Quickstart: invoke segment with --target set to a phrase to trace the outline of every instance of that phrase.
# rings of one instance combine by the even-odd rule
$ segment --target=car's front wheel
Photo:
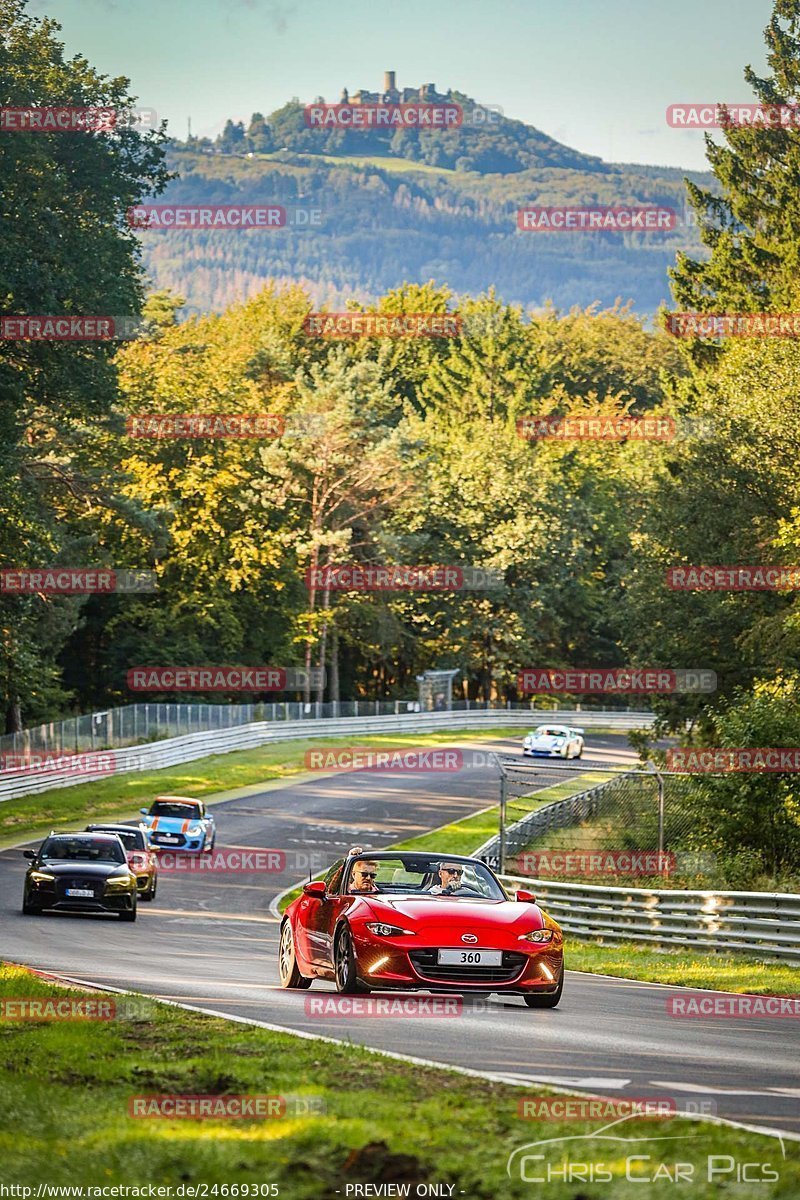
[[[132,922],[136,920],[137,914],[137,906],[135,898],[131,910],[124,910],[119,912],[118,916],[121,921]]]
[[[157,889],[157,879],[153,878],[152,882],[148,888],[140,893],[139,900],[146,902],[155,901]]]
[[[308,989],[311,985],[313,979],[302,976],[298,968],[294,940],[291,923],[287,918],[282,928],[279,949],[279,969],[280,987],[288,989]]]
[[[26,897],[23,901],[21,911],[23,915],[41,915],[42,910],[41,907],[29,903]]]
[[[554,992],[550,993],[525,994],[523,998],[528,1007],[539,1009],[551,1009],[556,1007],[559,1003],[563,993],[564,973],[563,966],[557,987]]]
[[[334,955],[335,979],[337,992],[349,994],[354,993],[360,990],[357,974],[356,956],[352,938],[349,928],[345,925],[340,930],[336,939]]]

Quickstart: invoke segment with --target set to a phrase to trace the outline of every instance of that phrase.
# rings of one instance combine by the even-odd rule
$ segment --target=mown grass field
[[[572,1161],[606,1163],[613,1181],[592,1187],[552,1181],[544,1193],[553,1200],[689,1196],[703,1200],[720,1194],[719,1184],[708,1180],[708,1155],[729,1155],[737,1162],[769,1164],[778,1182],[733,1186],[721,1193],[746,1200],[796,1197],[800,1192],[800,1164],[794,1152],[784,1159],[776,1139],[675,1117],[630,1119],[612,1132],[630,1139],[669,1137],[672,1141],[605,1142],[596,1132],[610,1120],[521,1119],[519,1101],[563,1104],[565,1097],[547,1097],[546,1088],[523,1089],[439,1069],[400,1062],[354,1047],[303,1039],[185,1011],[140,998],[109,997],[120,1006],[114,1020],[30,1022],[0,1018],[0,1087],[4,1101],[0,1138],[0,1185],[90,1186],[202,1185],[235,1188],[215,1195],[264,1195],[244,1188],[273,1184],[282,1200],[337,1200],[351,1184],[410,1184],[450,1185],[454,1197],[519,1200],[541,1194],[515,1170],[505,1174],[511,1152],[540,1139],[590,1135],[569,1146]],[[255,1119],[177,1119],[129,1116],[133,1098],[152,1095],[288,1097],[287,1115]],[[0,1000],[100,996],[62,988],[26,971],[0,966]],[[678,1188],[666,1177],[645,1187],[625,1179],[628,1155],[651,1154],[651,1162],[634,1161],[633,1171],[653,1177],[658,1164],[686,1163],[693,1173],[692,1187]],[[544,1148],[549,1162],[561,1163],[565,1147]],[[543,1014],[530,1012],[532,1028]]]

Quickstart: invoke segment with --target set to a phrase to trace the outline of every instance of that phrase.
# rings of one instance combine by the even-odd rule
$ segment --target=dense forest
[[[551,303],[563,308],[631,301],[636,311],[651,317],[668,298],[667,270],[679,248],[697,252],[700,246],[694,211],[687,205],[683,173],[672,169],[609,164],[569,149],[538,130],[493,112],[457,92],[451,95],[464,109],[464,125],[445,131],[330,130],[306,127],[303,106],[293,101],[268,117],[255,112],[247,126],[229,120],[216,141],[193,138],[168,145],[168,165],[175,175],[163,199],[178,203],[283,203],[318,212],[317,226],[292,226],[274,232],[150,232],[143,239],[146,265],[157,286],[183,295],[189,312],[221,311],[231,302],[256,293],[266,282],[301,283],[317,303],[341,304],[348,297],[374,303],[400,280],[422,285],[432,279],[445,283],[457,296],[482,293],[492,286],[508,302],[539,308]],[[674,209],[677,226],[667,233],[544,234],[517,231],[516,211],[525,205],[660,205]],[[693,182],[707,188],[714,178],[707,173],[691,173]],[[476,111],[494,119],[477,125],[471,117]]]
[[[101,565],[154,570],[159,588],[150,595],[0,596],[0,684],[7,728],[129,700],[126,671],[138,662],[321,665],[329,681],[317,698],[413,697],[415,674],[426,668],[458,668],[464,696],[516,699],[517,672],[524,667],[643,665],[714,670],[718,691],[657,700],[666,722],[677,728],[688,716],[701,735],[728,705],[756,705],[764,720],[797,688],[800,650],[794,593],[671,592],[665,572],[679,564],[796,562],[800,551],[796,423],[800,350],[792,339],[739,339],[702,343],[672,338],[624,306],[540,307],[515,303],[500,287],[464,292],[464,280],[412,282],[382,290],[372,307],[384,313],[457,311],[464,325],[456,337],[328,339],[309,334],[305,318],[318,302],[302,280],[274,280],[219,312],[192,315],[176,292],[147,289],[139,241],[121,214],[145,197],[194,188],[193,170],[170,182],[176,154],[218,187],[214,199],[229,200],[235,174],[266,167],[193,148],[176,151],[162,133],[123,128],[111,136],[20,134],[0,146],[1,183],[23,218],[8,223],[2,276],[7,312],[145,313],[142,335],[128,343],[5,341],[1,368],[3,453],[0,463],[0,554],[5,565]],[[779,182],[796,168],[800,133],[787,129],[728,128],[723,145],[708,147],[714,182],[688,184],[703,253],[678,252],[671,276],[677,304],[686,310],[790,311],[796,296],[798,201]],[[124,80],[103,80],[82,61],[65,61],[54,23],[25,16],[18,0],[1,0],[7,34],[1,51],[16,80],[15,103],[35,98],[42,86],[85,103],[131,105]],[[307,569],[349,562],[453,565],[492,569],[493,586],[466,592],[346,592],[306,586]],[[269,413],[286,419],[284,436],[264,439],[146,439],[129,437],[125,419],[138,413]],[[519,437],[520,417],[645,414],[673,419],[676,434],[668,440],[576,441]],[[800,53],[784,14],[768,30],[772,78],[751,81],[761,97],[780,95],[799,70]],[[463,170],[463,187],[502,189],[513,183],[529,201],[524,162],[506,179]],[[368,192],[390,190],[390,177],[347,167],[341,177],[373,184],[360,191],[366,225]],[[401,275],[388,235],[374,224],[375,261]],[[590,162],[598,199],[618,199],[613,172]],[[425,214],[410,185],[394,203],[410,227]],[[181,271],[203,277],[177,238],[161,250]],[[665,200],[658,177],[645,174],[648,200]],[[435,213],[463,233],[461,219],[442,201]],[[46,234],[55,248],[52,261],[33,252]],[[81,222],[74,221],[74,196],[86,200]],[[310,254],[321,254],[314,235],[306,235]],[[600,265],[605,241],[590,243]],[[569,168],[552,167],[567,188]]]

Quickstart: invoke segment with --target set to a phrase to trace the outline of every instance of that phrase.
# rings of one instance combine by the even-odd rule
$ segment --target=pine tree
[[[697,214],[702,241],[710,250],[710,257],[702,262],[680,252],[672,277],[675,298],[681,310],[706,312],[782,310],[790,306],[798,291],[797,279],[800,253],[800,108],[796,109],[797,123],[782,124],[775,113],[770,124],[734,124],[731,116],[724,128],[724,145],[706,135],[708,160],[720,186],[719,195],[687,181],[690,202]],[[743,74],[762,106],[795,106],[800,90],[800,0],[775,0],[772,17],[765,33],[770,74],[762,79],[748,66]]]

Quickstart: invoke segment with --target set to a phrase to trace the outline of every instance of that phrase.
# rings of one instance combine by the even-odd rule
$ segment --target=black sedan
[[[25,877],[22,911],[25,915],[40,914],[44,909],[92,913],[115,913],[122,921],[135,921],[137,908],[137,881],[128,864],[125,847],[117,834],[85,833],[58,834],[52,832],[37,851],[23,851],[31,861]]]

